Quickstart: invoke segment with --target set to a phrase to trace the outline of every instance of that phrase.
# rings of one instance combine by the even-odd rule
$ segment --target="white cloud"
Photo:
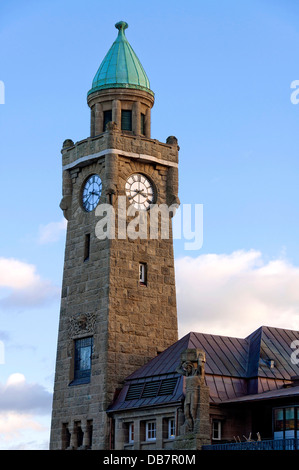
[[[264,261],[261,252],[253,251],[239,251],[228,254],[209,254],[200,256],[196,258],[186,257],[181,258],[176,261],[176,278],[180,337],[190,331],[195,331],[244,337],[262,325],[266,325],[292,329],[299,329],[299,269],[283,259]]]
[[[0,442],[1,448],[4,443],[8,443],[20,437],[24,432],[29,431],[39,432],[44,431],[44,427],[29,415],[25,414],[21,414],[14,412],[6,412],[0,414]]]
[[[39,235],[38,240],[40,244],[45,244],[55,242],[59,240],[61,236],[65,233],[67,226],[67,222],[65,218],[64,217],[61,221],[57,222],[51,222],[45,225],[41,225],[39,228]]]
[[[10,375],[6,383],[7,384],[0,384],[0,412],[4,411],[7,412],[32,413],[42,414],[40,415],[51,413],[52,395],[45,388],[38,384],[33,383],[33,384],[27,382],[24,375],[20,373],[15,373]]]
[[[7,308],[18,307],[28,307],[39,306],[45,302],[58,297],[60,289],[52,285],[50,281],[42,279],[36,271],[36,267],[35,266],[13,258],[2,258],[0,260],[0,292],[1,296],[0,301],[0,306]]]
[[[0,449],[46,449],[48,445],[50,415],[51,411],[52,396],[45,388],[38,384],[32,384],[27,382],[24,375],[19,373],[15,373],[9,376],[5,384],[0,384]]]

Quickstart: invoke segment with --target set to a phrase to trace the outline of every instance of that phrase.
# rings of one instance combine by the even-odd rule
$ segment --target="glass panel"
[[[130,423],[129,428],[129,442],[134,442],[134,423]]]
[[[132,112],[129,110],[122,110],[121,117],[121,129],[124,130],[131,131],[132,129]]]
[[[145,265],[141,263],[139,266],[139,278],[140,282],[144,283],[145,281]]]
[[[91,365],[92,343],[92,338],[90,337],[88,338],[80,339],[75,341],[75,379],[86,377],[90,376]]]
[[[285,430],[294,430],[295,425],[294,414],[294,409],[293,407],[291,408],[286,408],[285,413],[286,413]]]
[[[169,422],[168,434],[168,438],[171,439],[175,438],[175,421],[174,419],[170,419]]]
[[[221,426],[221,422],[217,420],[213,420],[212,434],[212,438],[215,439],[220,440],[221,438],[221,432],[220,434]]]
[[[147,425],[147,440],[154,440],[156,437],[156,423],[154,422],[148,422]]]
[[[107,127],[108,122],[112,121],[112,110],[107,110],[109,111],[104,111],[104,126],[103,124],[104,130],[103,128],[104,132],[106,129],[106,125]]]
[[[284,421],[283,420],[283,409],[275,409],[274,412],[274,430],[275,432],[279,431],[283,431],[284,426],[283,425]]]

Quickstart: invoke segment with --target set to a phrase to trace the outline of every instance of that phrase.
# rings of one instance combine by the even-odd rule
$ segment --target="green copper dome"
[[[128,26],[127,22],[119,21],[115,26],[119,31],[118,35],[102,62],[96,74],[92,83],[92,87],[88,94],[89,95],[94,92],[105,89],[118,88],[126,88],[143,90],[153,95],[153,93],[150,89],[150,84],[147,76],[139,60],[128,41],[125,35],[125,30]]]

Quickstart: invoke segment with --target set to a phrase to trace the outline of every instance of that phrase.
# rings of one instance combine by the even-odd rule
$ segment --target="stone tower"
[[[171,211],[165,216],[161,208],[178,205],[178,150],[177,139],[171,135],[164,143],[151,139],[151,109],[154,103],[154,96],[144,69],[125,36],[126,22],[120,22],[115,25],[119,34],[97,71],[87,98],[91,113],[91,136],[74,144],[72,140],[65,140],[62,150],[63,184],[61,207],[68,222],[67,229],[53,403],[50,449],[80,448],[109,449],[109,438],[113,425],[107,418],[106,409],[127,376],[177,340],[177,321]]]

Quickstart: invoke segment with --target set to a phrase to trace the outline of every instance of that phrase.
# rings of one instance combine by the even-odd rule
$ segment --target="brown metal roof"
[[[211,402],[225,402],[238,399],[254,392],[256,399],[262,393],[279,389],[285,384],[291,382],[291,377],[299,375],[299,365],[292,364],[291,357],[293,350],[291,346],[292,341],[299,340],[299,331],[289,330],[263,326],[244,339],[210,334],[190,332],[128,377],[122,390],[108,411],[171,404],[178,403],[184,398],[184,378],[176,373],[176,369],[180,362],[180,356],[182,351],[188,348],[196,348],[206,351],[205,379],[210,391]],[[169,395],[146,397],[139,396],[133,400],[127,400],[127,395],[130,385],[141,384],[151,381],[163,380],[174,377],[178,378],[176,389]]]

